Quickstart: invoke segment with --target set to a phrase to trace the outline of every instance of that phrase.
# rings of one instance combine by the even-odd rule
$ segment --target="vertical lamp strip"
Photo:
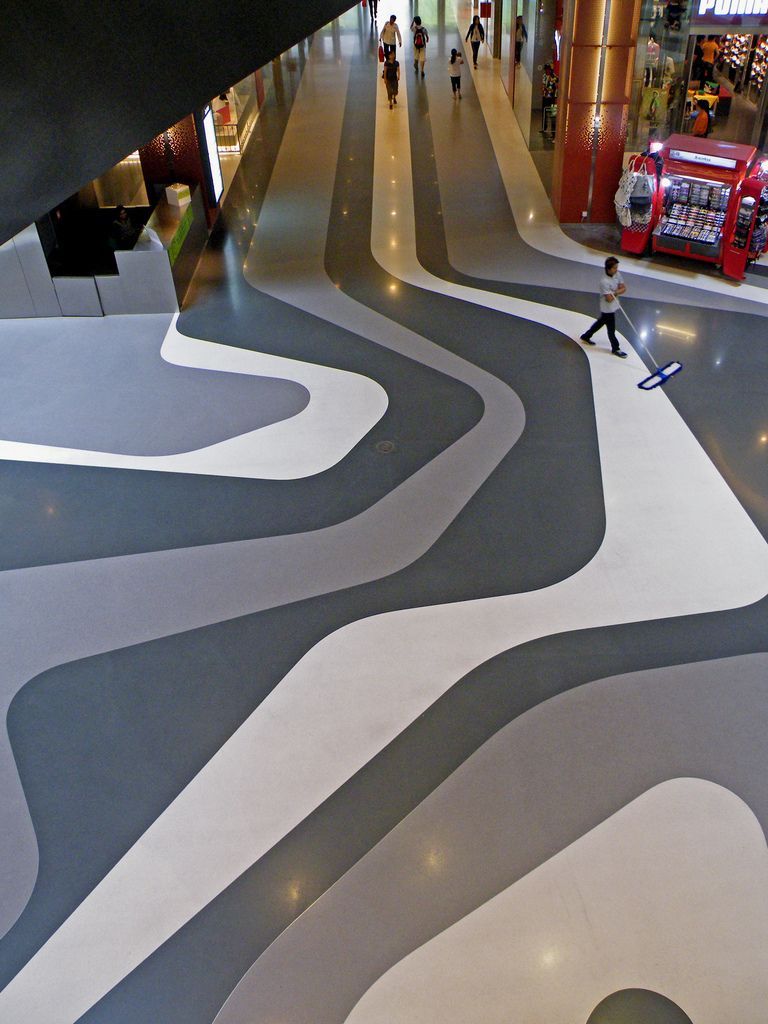
[[[603,31],[599,64],[595,113],[593,121],[593,140],[587,206],[587,219],[591,219],[594,184],[599,143],[602,116],[601,112],[603,87],[607,49],[607,42],[612,0],[605,0]]]

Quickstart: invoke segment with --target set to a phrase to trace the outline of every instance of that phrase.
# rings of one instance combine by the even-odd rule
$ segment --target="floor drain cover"
[[[381,454],[389,454],[395,452],[396,446],[394,442],[390,440],[383,440],[375,443],[375,450]]]

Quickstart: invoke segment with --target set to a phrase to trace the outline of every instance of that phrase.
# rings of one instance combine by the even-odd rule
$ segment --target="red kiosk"
[[[747,262],[757,258],[768,246],[764,225],[768,220],[768,174],[764,174],[760,155],[753,146],[677,134],[667,140],[660,151],[662,166],[660,178],[653,157],[636,158],[635,171],[649,175],[652,190],[650,214],[622,231],[622,247],[626,252],[641,253],[647,250],[650,241],[652,252],[669,253],[721,266],[724,275],[740,280],[744,278]]]

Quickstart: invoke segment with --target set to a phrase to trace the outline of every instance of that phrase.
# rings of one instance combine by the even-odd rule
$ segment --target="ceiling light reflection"
[[[560,958],[559,951],[554,948],[550,948],[543,951],[541,955],[541,964],[545,967],[553,967],[559,962]]]
[[[672,325],[657,323],[657,330],[678,336],[683,338],[692,339],[696,337],[695,332]]]
[[[426,866],[429,870],[438,871],[442,869],[444,862],[443,854],[439,850],[433,849],[426,854],[425,861]]]

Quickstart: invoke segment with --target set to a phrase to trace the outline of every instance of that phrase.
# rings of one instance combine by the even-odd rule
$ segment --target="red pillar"
[[[589,210],[589,221],[610,222],[615,219],[613,197],[621,173],[641,5],[641,0],[567,0],[564,24],[565,49],[558,106],[558,121],[554,160],[552,203],[561,222],[580,222],[584,211]],[[603,66],[601,94],[598,98],[601,62]],[[597,132],[597,148],[593,150]],[[590,206],[590,180],[592,193]]]

